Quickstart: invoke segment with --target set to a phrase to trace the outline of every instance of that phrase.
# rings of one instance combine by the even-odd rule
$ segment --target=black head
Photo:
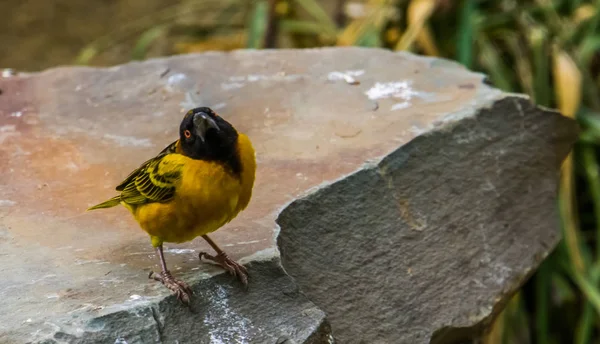
[[[211,109],[207,107],[199,107],[189,110],[186,114],[183,119],[180,126],[180,141],[183,154],[191,158],[212,161],[220,161],[225,163],[231,168],[233,172],[239,173],[239,159],[237,155],[237,143],[238,133],[232,125],[219,116]]]

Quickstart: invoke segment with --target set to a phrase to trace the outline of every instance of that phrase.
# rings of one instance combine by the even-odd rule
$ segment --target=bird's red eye
[[[184,135],[186,138],[190,138],[191,136],[191,132],[188,130],[186,130],[184,131]]]

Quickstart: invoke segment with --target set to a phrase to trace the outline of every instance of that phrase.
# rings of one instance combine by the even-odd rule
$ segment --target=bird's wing
[[[176,140],[164,148],[158,155],[168,154],[172,153],[176,153],[178,141],[180,140]]]
[[[122,183],[119,186],[121,193],[120,197],[123,202],[130,204],[139,204],[155,202],[166,202],[170,200],[174,197],[176,190],[176,185],[181,176],[183,165],[180,154],[163,154],[149,160],[143,164],[136,170]]]
[[[178,139],[164,148],[157,156],[146,161],[140,165],[140,167],[131,172],[116,188],[117,191],[123,191],[127,185],[131,183],[148,164],[157,159],[159,159],[168,154],[175,153],[178,141]]]

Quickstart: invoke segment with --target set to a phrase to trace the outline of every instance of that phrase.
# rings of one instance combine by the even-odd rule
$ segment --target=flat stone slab
[[[447,61],[373,49],[333,49],[248,51],[188,55],[134,62],[110,68],[65,67],[0,79],[0,272],[0,343],[326,343],[338,338],[341,343],[428,343],[432,337],[465,336],[465,327],[477,331],[559,240],[555,203],[558,167],[577,136],[575,122],[556,113],[536,108],[521,96],[505,94],[484,84],[484,76]],[[184,111],[199,105],[211,107],[254,141],[258,165],[254,196],[247,210],[212,236],[234,259],[240,259],[249,267],[251,278],[248,292],[219,268],[197,262],[197,252],[210,249],[201,239],[181,245],[166,244],[166,261],[175,275],[189,282],[196,293],[191,311],[181,307],[163,286],[147,278],[148,271],[160,269],[149,239],[123,207],[86,213],[84,209],[114,195],[114,187],[136,166],[174,140]]]

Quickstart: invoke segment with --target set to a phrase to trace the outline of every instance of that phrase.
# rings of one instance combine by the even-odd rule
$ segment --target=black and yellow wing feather
[[[155,157],[146,161],[142,165],[132,172],[115,188],[120,194],[104,202],[87,209],[89,210],[113,207],[123,202],[132,205],[138,205],[155,202],[169,202],[175,195],[177,182],[181,177],[181,171],[183,166],[178,159],[172,157],[175,155],[177,140],[164,149]]]

